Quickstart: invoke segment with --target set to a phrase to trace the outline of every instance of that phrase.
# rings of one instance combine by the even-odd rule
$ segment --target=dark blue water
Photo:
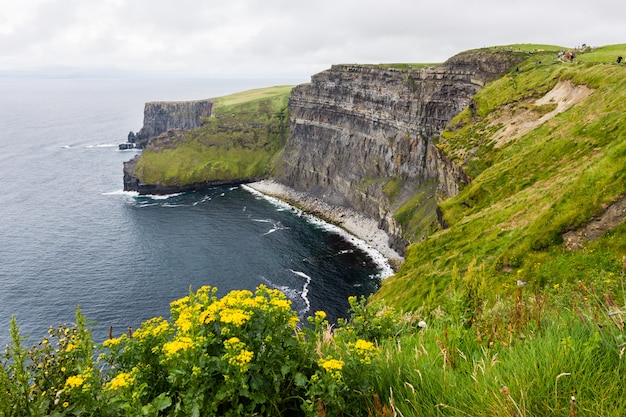
[[[273,203],[239,186],[160,198],[140,197],[122,192],[122,162],[131,158],[136,151],[117,151],[117,144],[124,141],[129,130],[138,130],[142,123],[144,101],[211,98],[246,89],[302,81],[298,80],[28,80],[0,79],[0,346],[8,342],[10,317],[14,314],[23,334],[30,334],[33,343],[41,338],[49,327],[61,323],[72,323],[78,305],[92,324],[95,340],[104,340],[111,325],[117,334],[154,316],[168,317],[170,302],[203,285],[217,286],[221,296],[233,289],[253,289],[261,283],[284,291],[301,316],[323,309],[333,318],[346,315],[348,295],[369,294],[377,288],[379,269],[365,252],[347,244],[345,239],[314,222],[307,221],[291,209]]]

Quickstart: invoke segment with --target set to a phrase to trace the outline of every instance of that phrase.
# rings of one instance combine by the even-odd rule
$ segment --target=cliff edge
[[[175,129],[189,130],[201,127],[203,118],[211,116],[213,105],[213,99],[207,99],[205,100],[183,101],[162,102],[164,101],[149,102],[145,104],[143,125],[139,132],[129,134],[129,140],[136,143],[138,147],[144,148],[150,139],[154,138],[170,130]]]

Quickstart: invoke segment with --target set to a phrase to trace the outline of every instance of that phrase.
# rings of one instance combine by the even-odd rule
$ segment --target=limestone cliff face
[[[312,194],[332,204],[353,208],[379,221],[380,226],[394,237],[396,248],[402,250],[407,240],[419,240],[437,218],[436,194],[449,197],[458,193],[460,184],[467,182],[469,178],[434,146],[433,140],[453,117],[470,104],[473,95],[488,81],[493,79],[520,60],[512,55],[477,52],[460,54],[437,68],[403,70],[379,66],[337,65],[312,77],[311,83],[301,85],[292,90],[289,106],[291,134],[285,149],[283,172],[279,180],[289,186]],[[408,200],[416,206],[407,209],[421,211],[424,217],[422,230],[413,230],[410,237],[392,215],[400,208],[406,209]],[[423,196],[416,200],[415,195]]]
[[[139,146],[144,147],[147,143],[149,139],[156,137],[163,133],[173,129],[191,130],[199,127],[202,123],[202,118],[210,116],[212,111],[213,101],[209,99],[205,100],[170,102],[149,102],[145,104],[143,126],[137,134],[135,140]]]

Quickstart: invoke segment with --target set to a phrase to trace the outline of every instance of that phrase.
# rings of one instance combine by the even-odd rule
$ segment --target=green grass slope
[[[284,146],[288,132],[288,114],[287,103],[292,86],[279,86],[246,91],[214,99],[213,115],[205,120],[200,128],[185,132],[174,140],[162,139],[155,140],[144,150],[135,170],[135,174],[145,183],[164,185],[186,185],[208,181],[236,181],[268,175],[271,171],[272,161]]]
[[[448,228],[432,233],[427,239],[408,248],[406,262],[395,276],[385,281],[376,297],[403,309],[435,308],[457,283],[455,275],[463,276],[469,265],[479,265],[491,297],[504,293],[520,279],[536,291],[567,282],[605,282],[622,270],[622,256],[626,254],[626,225],[605,224],[600,237],[571,249],[566,248],[564,236],[568,232],[579,231],[591,221],[600,218],[612,204],[620,202],[626,194],[626,64],[616,64],[617,55],[626,56],[626,43],[577,53],[574,60],[557,60],[558,47],[532,48],[536,51],[516,69],[488,85],[476,95],[471,106],[452,121],[438,140],[437,145],[466,170],[473,180],[456,196],[439,203]]]

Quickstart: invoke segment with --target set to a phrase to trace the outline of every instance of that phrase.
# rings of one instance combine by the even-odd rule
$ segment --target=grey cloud
[[[623,19],[626,14],[626,3],[621,0],[597,0],[592,4],[578,0],[563,1],[537,0],[514,2],[495,0],[425,2],[406,0],[319,0],[311,3],[291,0],[232,0],[217,3],[198,0],[135,0],[113,1],[91,0],[52,0],[42,3],[14,33],[0,34],[0,69],[9,67],[58,65],[79,66],[116,66],[133,70],[194,71],[210,74],[310,72],[341,62],[388,62],[392,61],[439,62],[458,52],[477,47],[515,43],[545,43],[572,46],[585,42],[594,45],[624,42]]]

